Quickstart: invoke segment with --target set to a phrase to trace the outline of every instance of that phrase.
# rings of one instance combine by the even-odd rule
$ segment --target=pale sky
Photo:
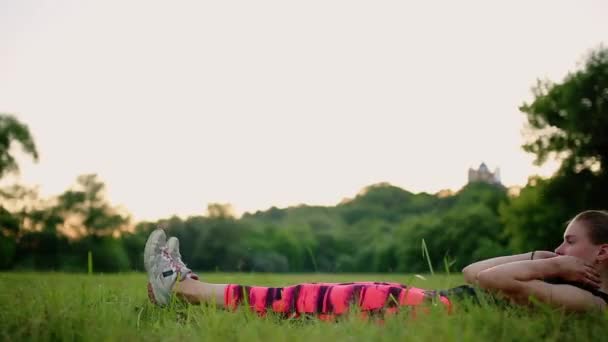
[[[202,214],[209,202],[231,203],[239,213],[300,204],[333,205],[373,183],[388,182],[414,192],[461,188],[467,182],[467,169],[485,161],[491,169],[499,166],[505,185],[523,185],[531,174],[550,175],[553,167],[537,168],[532,165],[533,156],[521,151],[524,116],[517,107],[531,98],[531,87],[539,77],[560,81],[593,48],[608,43],[608,1],[347,1],[319,0],[293,1],[154,1],[146,0],[52,1],[0,0],[0,112],[15,114],[30,127],[42,157],[37,164],[21,158],[21,182],[39,186],[43,195],[56,195],[67,189],[81,173],[97,173],[107,185],[111,201],[128,209],[136,220]]]

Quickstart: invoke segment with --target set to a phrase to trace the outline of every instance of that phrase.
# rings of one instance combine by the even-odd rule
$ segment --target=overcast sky
[[[531,87],[539,77],[560,81],[592,49],[608,42],[608,1],[347,1],[319,0],[293,1],[117,1],[52,1],[0,0],[0,112],[14,114],[31,128],[41,156],[37,165],[23,158],[20,182],[39,186],[44,195],[56,195],[69,187],[80,173],[97,173],[107,185],[111,202],[125,206],[138,219],[154,219],[176,214],[184,216],[204,213],[208,202],[231,202],[238,213],[301,204],[334,205],[345,197],[353,197],[363,186],[386,181],[414,192],[461,188],[467,182],[467,169],[485,161],[491,169],[500,166],[505,185],[523,185],[531,174],[549,175],[553,167],[534,168],[533,157],[521,151],[524,116],[517,107],[531,98]]]

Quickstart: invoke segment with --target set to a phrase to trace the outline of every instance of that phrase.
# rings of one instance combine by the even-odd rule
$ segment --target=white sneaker
[[[181,274],[185,275],[185,277],[190,279],[199,280],[199,277],[189,269],[183,261],[179,249],[179,240],[175,237],[171,237],[167,242],[167,249],[171,257],[178,266],[179,266],[180,270],[179,270]]]
[[[144,261],[145,271],[149,272],[155,257],[166,244],[166,235],[162,229],[155,229],[149,236],[146,243],[144,253]]]
[[[148,295],[152,303],[163,306],[169,303],[173,286],[178,279],[178,275],[182,280],[184,276],[180,274],[180,266],[171,258],[166,245],[166,236],[163,230],[157,229],[151,233],[146,243],[144,254],[144,262],[148,275]]]

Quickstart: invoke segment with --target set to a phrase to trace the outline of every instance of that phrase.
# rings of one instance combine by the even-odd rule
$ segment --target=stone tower
[[[491,172],[488,168],[486,164],[482,162],[477,170],[473,169],[474,168],[469,168],[468,173],[468,183],[475,182],[485,182],[491,184],[501,184],[500,175],[500,169],[496,168],[494,172]]]

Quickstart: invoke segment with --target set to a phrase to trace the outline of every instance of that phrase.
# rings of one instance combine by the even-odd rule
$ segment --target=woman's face
[[[587,229],[584,224],[575,220],[569,224],[564,233],[564,239],[561,245],[555,249],[555,253],[561,255],[565,255],[577,257],[591,263],[595,263],[598,254],[599,246],[594,245],[589,238]]]

